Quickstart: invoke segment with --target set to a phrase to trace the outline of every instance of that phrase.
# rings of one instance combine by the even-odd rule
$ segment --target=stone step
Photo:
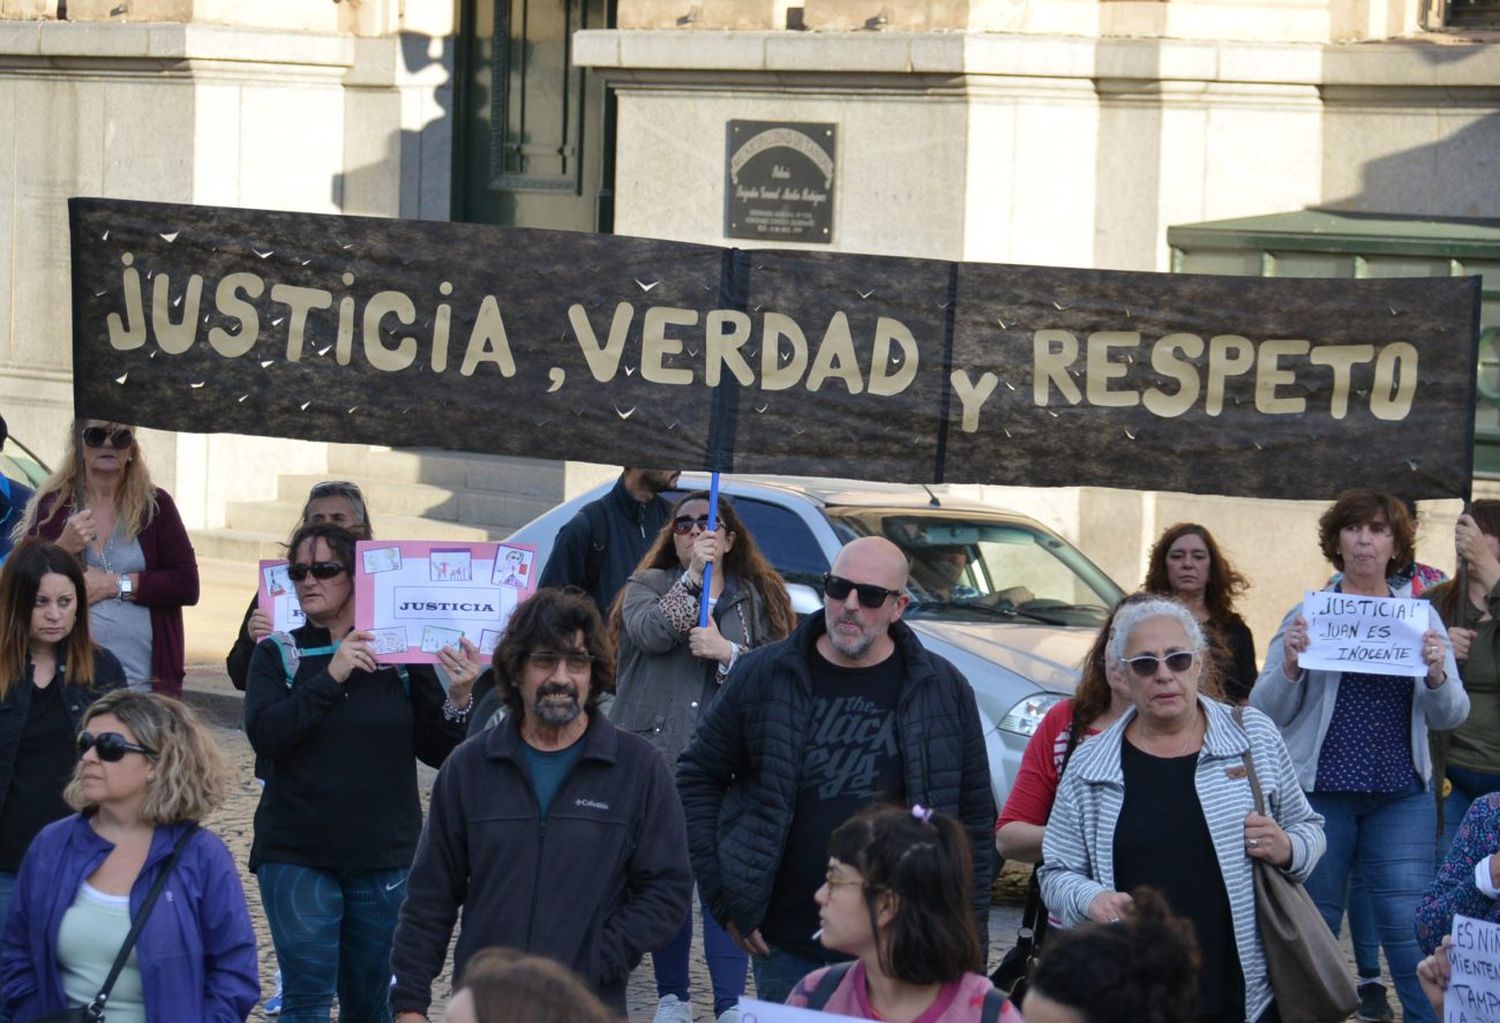
[[[372,520],[378,524],[389,515],[408,516],[469,523],[513,530],[551,508],[561,500],[560,493],[555,496],[442,486],[412,482],[391,481],[379,476],[350,474],[343,477],[359,486],[364,494]],[[311,488],[328,477],[313,475],[281,475],[278,481],[278,503],[295,508],[294,519]]]
[[[455,452],[438,449],[387,449],[354,445],[331,445],[329,451],[329,478],[355,477],[376,479],[391,483],[416,483],[457,490],[493,491],[513,495],[530,495],[550,500],[549,506],[563,500],[566,471],[565,464],[560,461]]]
[[[499,540],[509,536],[521,522],[512,524],[460,522],[407,515],[383,514],[377,507],[371,511],[371,519],[376,536],[385,539],[478,540]],[[263,534],[272,539],[286,539],[301,513],[301,505],[282,502],[232,502],[227,507],[227,517],[230,530]]]
[[[226,528],[189,531],[198,561],[206,559],[253,563],[262,559],[278,559],[284,557],[285,534],[276,535],[266,532]]]

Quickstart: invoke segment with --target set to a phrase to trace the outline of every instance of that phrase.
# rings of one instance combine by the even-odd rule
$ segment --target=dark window
[[[1447,0],[1447,8],[1446,25],[1451,27],[1470,26],[1500,26],[1500,0]]]
[[[803,520],[787,508],[756,500],[736,498],[734,502],[737,513],[767,558],[788,582],[813,583],[827,572],[830,564],[821,547]]]

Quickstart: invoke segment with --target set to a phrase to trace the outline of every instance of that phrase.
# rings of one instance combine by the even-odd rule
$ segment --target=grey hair
[[[1157,598],[1127,605],[1121,609],[1116,618],[1108,651],[1119,661],[1124,661],[1129,638],[1137,626],[1148,619],[1164,617],[1172,619],[1181,625],[1195,654],[1205,653],[1207,642],[1202,628],[1185,606],[1173,599]]]

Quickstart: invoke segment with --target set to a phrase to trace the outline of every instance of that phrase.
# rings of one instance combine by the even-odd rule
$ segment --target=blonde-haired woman
[[[132,428],[105,420],[75,420],[59,467],[37,490],[16,535],[35,534],[52,541],[83,560],[94,638],[122,661],[130,688],[179,696],[186,668],[182,606],[196,604],[200,590],[195,553],[170,495],[153,484]]]
[[[0,947],[0,998],[17,1023],[93,1002],[146,895],[179,846],[182,850],[108,998],[109,1023],[244,1021],[259,997],[255,940],[236,866],[222,841],[195,823],[224,801],[230,773],[211,735],[187,706],[164,696],[116,689],[91,705],[76,742],[82,758],[64,795],[78,813],[43,828],[24,858]]]

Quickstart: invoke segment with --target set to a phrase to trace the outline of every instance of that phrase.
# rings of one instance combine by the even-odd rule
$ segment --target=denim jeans
[[[17,877],[17,873],[6,871],[0,871],[0,930],[3,930],[3,926],[12,898]],[[2,998],[0,1001],[0,1023],[10,1023],[11,1018]]]
[[[704,956],[709,972],[713,993],[713,1014],[717,1016],[737,1004],[740,997],[745,993],[748,956],[733,940],[713,916],[706,905],[701,905],[704,937]],[[693,925],[693,915],[690,907],[686,920],[676,936],[665,945],[652,952],[652,962],[659,998],[671,994],[685,1002],[690,1000],[689,966]]]
[[[1379,956],[1379,931],[1368,888],[1364,882],[1360,865],[1356,861],[1351,872],[1347,900],[1347,912],[1351,938],[1359,979],[1379,978],[1381,974]]]
[[[1418,901],[1432,879],[1431,838],[1435,829],[1435,805],[1430,793],[1414,781],[1406,791],[1389,794],[1347,793],[1308,793],[1311,808],[1324,816],[1327,850],[1305,885],[1332,932],[1340,932],[1351,869],[1358,862],[1399,1000],[1409,1023],[1436,1023],[1436,1018],[1419,985],[1415,971],[1420,959],[1413,922]]]
[[[407,869],[367,871],[330,871],[296,864],[262,863],[257,872],[264,910],[283,975],[284,995],[281,1023],[329,1023],[332,998],[339,997],[341,1023],[390,1023],[391,945],[399,908],[406,892]]]
[[[1444,802],[1444,829],[1436,854],[1436,865],[1440,867],[1453,843],[1463,818],[1474,800],[1493,792],[1500,791],[1500,775],[1474,771],[1451,764],[1447,767],[1447,778],[1452,784],[1452,790]]]
[[[751,957],[751,963],[758,1000],[779,1003],[784,1003],[798,982],[810,973],[827,966],[829,962],[805,957],[770,946],[769,957]]]

